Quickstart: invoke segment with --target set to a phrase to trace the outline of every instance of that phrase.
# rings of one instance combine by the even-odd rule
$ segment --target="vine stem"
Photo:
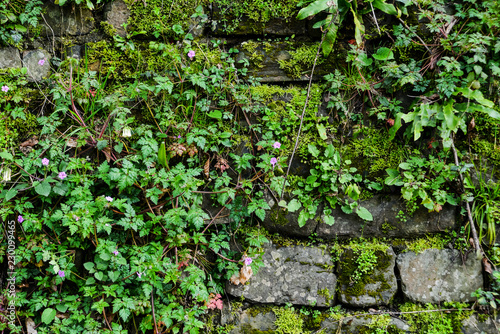
[[[465,204],[469,222],[471,227],[471,231],[474,244],[474,248],[484,256],[484,253],[481,248],[480,245],[473,219],[471,212],[470,206],[468,201],[466,199]],[[453,138],[449,138],[451,139],[451,147],[453,154],[456,167],[457,166],[462,189],[465,193],[464,182],[463,177],[459,166],[459,162],[457,152],[454,143]]]
[[[317,61],[321,51],[323,42],[324,42],[326,35],[332,25],[336,20],[338,13],[338,9],[334,17],[333,17],[328,26],[324,31],[316,54],[311,72],[308,85],[306,98],[302,112],[299,127],[291,157],[287,167],[287,170],[283,184],[282,190],[278,202],[280,202],[284,194],[287,178],[289,174],[291,166],[295,153],[297,149],[302,127],[305,114],[309,102],[310,96],[310,92],[312,84],[312,81]]]

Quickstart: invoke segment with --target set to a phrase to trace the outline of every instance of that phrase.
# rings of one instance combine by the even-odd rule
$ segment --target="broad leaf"
[[[46,197],[49,196],[49,195],[51,191],[51,187],[49,183],[50,182],[44,181],[36,186],[35,189],[35,190],[38,194]]]
[[[297,19],[300,20],[304,19],[310,16],[315,15],[331,7],[337,7],[337,1],[333,0],[317,0],[306,7],[300,10],[297,16]]]
[[[365,208],[360,206],[360,207],[357,208],[356,212],[358,216],[364,220],[371,221],[373,221],[373,217],[371,213]]]
[[[374,58],[381,61],[393,59],[394,57],[393,53],[390,49],[385,47],[382,47],[377,50],[377,53],[372,55],[373,57]]]
[[[51,308],[48,308],[44,310],[41,317],[42,322],[46,324],[50,324],[54,319],[56,315],[56,310]]]
[[[390,15],[393,15],[398,16],[398,12],[395,7],[394,5],[385,3],[385,0],[374,0],[372,3],[375,8],[379,9],[384,12]]]

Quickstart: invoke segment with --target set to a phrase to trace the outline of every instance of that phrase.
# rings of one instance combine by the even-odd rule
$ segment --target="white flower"
[[[2,180],[5,181],[10,181],[11,179],[11,174],[12,172],[10,168],[7,167],[2,170]]]
[[[132,130],[128,127],[125,127],[123,128],[122,137],[130,137],[132,136],[131,131]]]

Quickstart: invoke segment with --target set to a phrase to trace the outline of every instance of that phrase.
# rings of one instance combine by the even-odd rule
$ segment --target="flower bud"
[[[128,127],[125,127],[123,128],[122,137],[130,137],[132,136],[131,131],[132,130]]]
[[[10,181],[11,179],[11,174],[12,172],[10,168],[6,167],[7,168],[2,169],[2,180],[5,181]]]

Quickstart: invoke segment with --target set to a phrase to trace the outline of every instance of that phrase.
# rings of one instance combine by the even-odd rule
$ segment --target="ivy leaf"
[[[366,208],[359,206],[356,211],[357,215],[364,220],[371,221],[373,221],[373,217],[372,215]]]
[[[51,308],[48,308],[44,310],[41,317],[42,322],[43,322],[46,324],[50,324],[54,319],[56,315],[56,310]]]

